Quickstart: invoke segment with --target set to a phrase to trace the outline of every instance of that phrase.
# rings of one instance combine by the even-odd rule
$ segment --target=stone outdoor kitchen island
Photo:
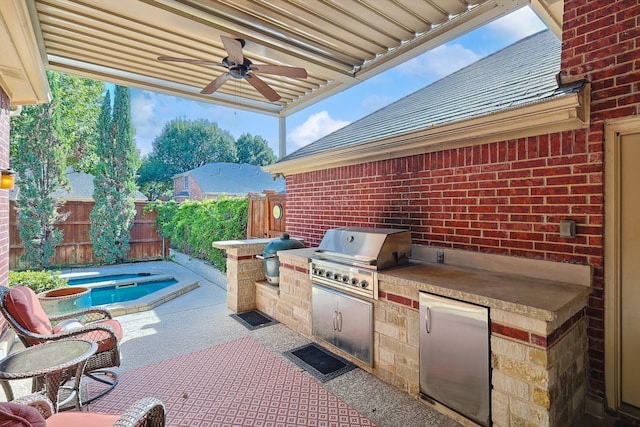
[[[491,417],[493,426],[525,425],[530,426],[567,426],[583,413],[586,390],[587,327],[586,308],[591,290],[591,270],[586,266],[525,259],[444,249],[444,264],[436,264],[436,249],[414,245],[412,262],[407,266],[389,269],[379,273],[379,291],[374,303],[374,362],[371,368],[338,349],[323,343],[327,347],[383,380],[419,399],[419,335],[420,321],[418,307],[419,292],[423,291],[488,307],[490,317],[491,383]],[[314,248],[280,251],[280,287],[274,287],[264,282],[261,264],[248,252],[259,255],[265,243],[252,240],[232,242],[216,242],[213,246],[227,250],[228,257],[229,307],[235,311],[244,311],[256,308],[313,340],[311,324],[311,281],[308,268]],[[475,425],[436,402],[434,407],[466,425]]]

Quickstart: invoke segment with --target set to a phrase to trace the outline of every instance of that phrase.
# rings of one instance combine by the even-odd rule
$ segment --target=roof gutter
[[[421,130],[393,137],[286,161],[279,162],[263,167],[265,171],[278,175],[290,175],[381,160],[390,159],[431,152],[478,145],[486,143],[588,128],[590,118],[590,84],[586,83],[579,92],[494,113],[462,120],[447,124],[430,126]]]

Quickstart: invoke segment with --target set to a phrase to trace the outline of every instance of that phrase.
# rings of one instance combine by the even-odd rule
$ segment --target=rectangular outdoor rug
[[[312,343],[287,351],[283,353],[288,359],[309,373],[321,382],[325,382],[343,374],[355,368],[354,364],[341,357],[338,356],[315,343]]]
[[[318,383],[250,337],[240,339],[119,374],[119,383],[113,391],[89,405],[89,411],[120,413],[130,404],[143,397],[152,396],[161,399],[166,407],[168,426],[358,426],[375,426],[371,421],[324,388]],[[101,389],[94,381],[88,384],[89,397]]]
[[[229,315],[238,321],[249,330],[253,330],[279,323],[276,320],[265,314],[256,310],[252,310],[247,312],[241,313],[236,313]]]

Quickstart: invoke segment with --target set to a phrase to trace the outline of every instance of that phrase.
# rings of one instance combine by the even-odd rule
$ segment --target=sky
[[[287,154],[422,88],[474,62],[546,27],[530,8],[526,6],[504,17],[466,34],[344,91],[287,117],[286,126]],[[176,118],[205,119],[217,123],[220,128],[228,130],[236,140],[242,134],[260,135],[268,141],[276,156],[278,156],[279,132],[278,118],[237,109],[131,88],[131,111],[136,144],[141,154],[145,155],[152,151],[153,140],[160,134],[166,123]]]

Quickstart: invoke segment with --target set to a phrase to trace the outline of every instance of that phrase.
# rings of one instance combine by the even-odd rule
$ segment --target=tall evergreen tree
[[[111,264],[125,261],[129,247],[130,232],[135,214],[135,175],[140,163],[133,139],[133,128],[131,122],[129,88],[116,85],[113,112],[111,112],[109,91],[105,98],[99,119],[99,138],[96,151],[98,159],[94,181],[94,196],[95,205],[90,215],[91,224],[90,235],[93,244],[94,256],[106,263]]]
[[[62,241],[64,233],[54,225],[67,217],[58,210],[64,203],[53,194],[56,190],[67,185],[65,172],[69,146],[62,142],[62,134],[60,101],[60,74],[48,72],[47,75],[53,99],[51,103],[25,107],[20,117],[15,123],[12,136],[12,164],[19,176],[19,189],[16,203],[19,234],[24,246],[24,252],[22,259],[29,267],[41,269],[49,266],[50,261],[55,253],[55,249]]]

